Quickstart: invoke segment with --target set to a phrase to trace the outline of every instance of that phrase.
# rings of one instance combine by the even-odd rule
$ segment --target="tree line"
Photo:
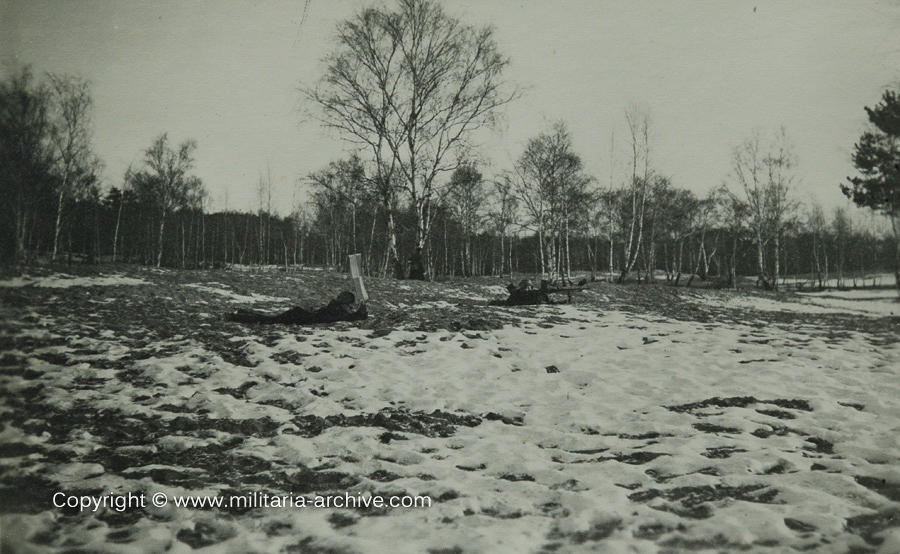
[[[111,261],[188,268],[233,264],[322,265],[343,268],[348,254],[360,252],[367,274],[405,276],[408,254],[421,247],[430,276],[504,275],[520,271],[567,279],[575,270],[610,279],[685,283],[712,278],[735,287],[738,275],[754,275],[759,286],[777,289],[788,274],[804,274],[819,287],[834,278],[846,285],[853,277],[894,267],[900,285],[900,227],[897,223],[900,144],[900,102],[891,90],[875,108],[866,108],[871,127],[855,146],[853,160],[860,173],[841,187],[854,202],[889,216],[894,240],[851,218],[844,207],[827,214],[820,206],[802,206],[793,195],[798,161],[786,131],[756,132],[732,149],[731,172],[722,186],[702,196],[679,186],[653,165],[653,122],[649,109],[632,106],[625,111],[628,174],[603,182],[588,173],[564,121],[554,123],[527,142],[510,170],[490,175],[472,137],[497,122],[500,108],[522,94],[502,77],[509,60],[500,53],[491,28],[467,25],[430,0],[399,0],[396,6],[366,8],[337,27],[337,44],[320,79],[301,92],[325,125],[355,147],[355,155],[331,163],[297,180],[310,196],[285,216],[272,210],[273,182],[270,170],[259,178],[255,210],[211,212],[208,190],[193,171],[199,145],[191,139],[176,143],[165,134],[151,138],[139,161],[113,185],[100,181],[102,163],[91,148],[93,104],[88,83],[77,76],[48,75],[38,78],[26,67],[0,84],[0,184],[5,202],[0,254],[5,261]]]

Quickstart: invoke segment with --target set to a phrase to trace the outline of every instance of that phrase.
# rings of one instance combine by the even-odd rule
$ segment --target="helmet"
[[[344,291],[337,295],[336,299],[339,304],[345,305],[349,305],[355,303],[355,296],[352,292]]]

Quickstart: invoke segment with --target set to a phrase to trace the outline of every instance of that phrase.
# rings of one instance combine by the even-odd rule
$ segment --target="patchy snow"
[[[289,301],[291,298],[283,297],[276,297],[257,294],[255,293],[247,295],[237,293],[228,289],[226,285],[219,283],[212,282],[203,284],[187,284],[186,287],[190,287],[205,292],[218,295],[226,298],[233,302],[251,303],[262,302],[272,302]]]
[[[516,311],[515,324],[494,330],[398,330],[381,336],[359,327],[221,327],[223,340],[247,358],[242,364],[189,335],[137,344],[123,342],[123,330],[99,330],[90,341],[76,341],[84,327],[59,319],[52,328],[69,339],[65,346],[26,353],[28,372],[5,374],[0,384],[12,394],[34,394],[53,410],[89,410],[85,425],[60,438],[58,429],[15,417],[4,406],[1,440],[22,445],[20,455],[0,459],[0,469],[12,476],[35,471],[61,489],[178,494],[297,493],[311,477],[304,471],[333,473],[335,480],[318,482],[319,491],[429,495],[433,507],[368,514],[360,510],[260,509],[238,514],[180,508],[149,509],[129,517],[107,512],[67,517],[52,507],[2,516],[7,541],[18,541],[30,552],[53,552],[63,548],[110,552],[189,551],[189,544],[211,552],[284,551],[364,552],[578,552],[809,551],[839,553],[900,545],[900,533],[877,523],[900,515],[900,344],[853,330],[840,334],[807,325],[683,321],[577,304]],[[766,312],[880,314],[866,304],[891,305],[881,296],[818,294],[789,300],[691,294],[696,303]],[[468,416],[472,424],[456,422],[435,433],[402,424],[408,414]],[[279,298],[236,294],[217,282],[186,286],[245,302]],[[43,443],[53,443],[55,457],[29,462]],[[74,353],[76,345],[111,363],[97,364]],[[452,309],[453,303],[432,300],[415,308]]]
[[[471,301],[486,302],[489,296],[500,296],[505,298],[510,293],[503,287],[488,287],[486,292],[488,293],[487,295],[483,294],[478,294],[459,290],[455,290],[449,295],[455,300],[464,300]]]
[[[723,293],[715,296],[696,294],[689,297],[694,301],[701,304],[717,307],[747,309],[763,311],[804,313],[811,314],[842,314],[871,317],[900,316],[900,302],[895,291],[889,290],[852,290],[850,291],[831,291],[808,293],[798,293],[794,300],[763,297],[750,297],[738,294]]]
[[[891,316],[900,316],[900,297],[895,289],[882,289],[874,290],[861,290],[829,291],[810,293],[799,293],[804,303],[813,305],[842,310],[848,313],[858,313],[870,315]]]
[[[495,285],[493,286],[485,287],[486,293],[493,296],[506,296],[510,293],[506,286]]]
[[[445,301],[439,300],[437,301],[428,301],[412,304],[408,304],[401,302],[396,304],[386,303],[394,308],[404,310],[429,310],[438,309],[453,308],[455,304]]]
[[[842,280],[835,276],[822,280],[822,286],[828,289],[836,289],[850,286],[871,287],[876,288],[893,286],[895,282],[895,276],[891,273],[882,273],[880,274],[871,274],[859,275],[847,274]],[[818,280],[813,276],[805,279],[799,278],[788,278],[780,279],[779,282],[785,285],[815,288],[820,284]],[[752,278],[747,278],[747,283],[751,283],[756,279]]]
[[[92,286],[143,285],[148,284],[146,280],[120,275],[112,275],[92,277],[77,277],[60,273],[48,276],[36,277],[25,275],[6,280],[0,281],[0,287],[13,288],[32,286],[43,288],[62,288]]]
[[[232,264],[227,264],[228,269],[236,271],[260,273],[271,272],[300,271],[325,271],[329,270],[320,266],[309,266],[300,264],[296,265],[291,265],[287,271],[283,265],[276,265],[272,264],[264,265]]]

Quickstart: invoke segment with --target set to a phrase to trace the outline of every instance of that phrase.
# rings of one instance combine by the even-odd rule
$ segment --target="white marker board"
[[[356,295],[360,302],[368,302],[368,295],[363,280],[360,267],[360,254],[354,254],[349,256],[350,272],[353,283],[356,290]]]

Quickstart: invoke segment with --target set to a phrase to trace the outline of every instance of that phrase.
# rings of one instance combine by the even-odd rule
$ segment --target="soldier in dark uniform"
[[[489,302],[489,305],[516,306],[522,305],[553,304],[549,296],[549,281],[543,280],[539,289],[533,289],[530,279],[523,279],[518,286],[511,283],[506,287],[510,294],[506,300],[496,300]]]
[[[308,310],[302,307],[294,307],[280,314],[272,315],[241,309],[236,312],[226,315],[226,320],[242,323],[285,324],[294,324],[305,325],[321,323],[333,323],[339,321],[354,321],[367,319],[367,308],[363,302],[358,309],[354,310],[355,294],[344,291],[326,305],[316,310]]]

